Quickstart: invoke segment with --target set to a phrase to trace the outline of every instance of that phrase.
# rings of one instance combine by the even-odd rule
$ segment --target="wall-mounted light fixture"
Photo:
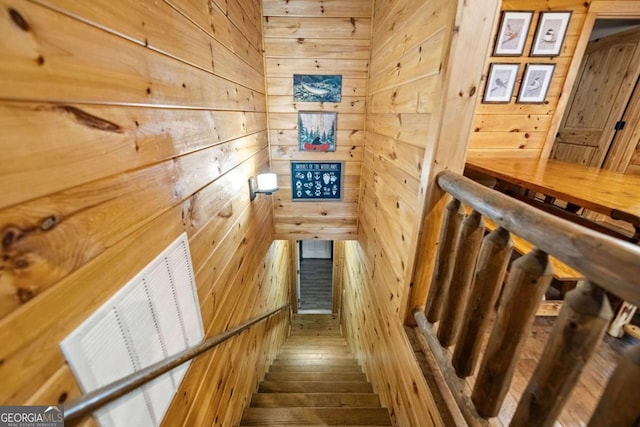
[[[253,201],[258,193],[269,195],[279,190],[277,179],[277,175],[274,173],[266,173],[257,175],[257,179],[252,176],[249,180],[250,200]]]

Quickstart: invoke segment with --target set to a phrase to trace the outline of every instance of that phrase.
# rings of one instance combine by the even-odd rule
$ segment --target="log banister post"
[[[425,313],[429,322],[434,323],[440,319],[444,300],[450,281],[456,249],[455,245],[461,222],[464,216],[460,201],[454,198],[447,204],[443,218],[436,264],[433,281],[426,304]]]
[[[438,329],[437,336],[441,344],[445,347],[453,345],[462,323],[462,318],[466,303],[468,293],[474,274],[480,246],[484,233],[485,227],[480,213],[474,210],[462,221],[456,245],[457,249],[449,286],[446,292],[444,308]]]
[[[612,317],[612,311],[605,292],[588,281],[581,286],[566,294],[565,301],[540,359],[514,414],[511,425],[539,427],[552,426],[560,413],[572,390],[578,380],[584,366],[602,338]]]
[[[501,408],[511,385],[515,370],[543,297],[553,277],[549,254],[578,271],[590,281],[567,295],[539,360],[511,420],[513,426],[549,426],[554,424],[589,357],[595,350],[611,317],[611,310],[606,297],[607,292],[640,307],[640,248],[555,217],[474,182],[454,172],[442,170],[437,177],[437,184],[454,199],[447,207],[441,230],[432,282],[424,313],[416,309],[414,315],[435,358],[435,362],[465,419],[471,425],[486,425],[500,413],[501,420],[513,411],[514,407]],[[640,344],[625,352],[609,382],[588,426],[640,426],[640,406],[637,396],[640,385]],[[485,350],[481,350],[498,297],[513,246],[509,232],[536,248],[512,263]],[[472,230],[480,228],[481,214],[497,225],[496,230],[478,243]],[[472,209],[472,214],[461,223],[461,204]],[[470,395],[467,390],[470,384],[465,378],[473,374],[480,364]]]
[[[623,352],[622,356],[605,389],[602,397],[587,427],[602,427],[615,426],[626,427],[637,426],[640,421],[640,405],[638,401],[638,392],[640,388],[640,344],[636,344]]]
[[[512,379],[519,354],[529,332],[538,307],[551,281],[552,271],[547,254],[539,249],[535,249],[513,263],[498,312],[472,394],[472,399],[480,415],[485,418],[497,416]]]
[[[482,338],[489,324],[489,316],[494,306],[503,282],[512,251],[513,245],[509,232],[502,227],[498,227],[483,239],[473,284],[470,291],[460,334],[456,344],[452,359],[452,364],[458,376],[463,378],[472,374],[479,358]]]

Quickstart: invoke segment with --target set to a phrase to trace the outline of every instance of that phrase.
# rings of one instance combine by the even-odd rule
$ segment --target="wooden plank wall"
[[[435,110],[439,106],[444,77],[442,71],[450,45],[457,2],[445,0],[409,1],[376,0],[374,4],[370,77],[367,96],[366,138],[362,174],[358,242],[348,242],[345,248],[344,295],[344,321],[350,342],[385,405],[391,408],[397,425],[441,425],[440,419],[427,386],[415,360],[402,326],[406,302],[411,280],[410,260],[415,256],[415,244],[421,219],[420,210],[421,177],[427,142]]]
[[[58,348],[60,341],[184,230],[188,233],[206,332],[209,336],[288,302],[288,243],[273,242],[272,200],[262,196],[249,203],[247,177],[269,168],[260,7],[259,0],[177,0],[155,1],[95,0],[87,3],[70,0],[0,0],[0,115],[2,155],[0,159],[0,343],[0,404],[59,404],[77,396],[80,392]],[[167,416],[166,425],[205,425],[237,423],[245,402],[286,332],[288,316],[282,315],[233,340],[194,362]]]
[[[507,104],[482,104],[481,100],[486,84],[482,85],[472,132],[470,137],[468,155],[479,157],[539,157],[551,126],[578,40],[584,24],[589,2],[582,0],[503,0],[502,10],[535,11],[523,55],[518,57],[492,57],[493,43],[488,54],[485,70],[488,74],[490,63],[516,63],[520,64],[517,82],[511,102]],[[541,11],[569,11],[573,12],[560,56],[552,58],[542,57],[529,57],[539,15]],[[516,99],[527,63],[555,63],[556,66],[546,101],[542,104],[517,104]],[[497,31],[497,21],[494,35]]]
[[[370,49],[372,0],[327,1],[313,0],[263,0],[264,39],[269,133],[273,171],[277,173],[281,190],[275,194],[275,238],[280,239],[308,239],[341,240],[356,238],[361,163],[363,154],[365,97]],[[309,202],[292,202],[290,165],[290,161],[344,161],[343,201],[338,202],[313,203]],[[334,111],[338,112],[336,150],[332,153],[299,152],[298,145],[297,121],[298,111]],[[293,101],[293,74],[339,74],[343,76],[342,102],[338,103],[297,103]]]
[[[626,171],[626,173],[638,175],[640,175],[640,142],[639,142],[631,159]]]

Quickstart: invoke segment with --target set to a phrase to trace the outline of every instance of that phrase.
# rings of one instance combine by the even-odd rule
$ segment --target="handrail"
[[[440,188],[480,213],[489,217],[496,223],[510,231],[515,232],[538,248],[554,256],[579,271],[602,288],[635,305],[640,305],[640,247],[602,234],[579,225],[561,219],[488,188],[452,171],[444,171],[437,175],[437,181]]]
[[[289,308],[290,304],[288,303],[280,307],[233,328],[223,333],[210,338],[203,342],[129,375],[121,379],[92,391],[65,406],[64,411],[64,418],[67,422],[81,418],[129,392],[149,382],[163,374],[205,352],[247,329],[253,325],[279,312]]]
[[[640,247],[611,237],[556,217],[450,171],[444,171],[437,175],[437,183],[442,190],[453,197],[444,210],[436,258],[436,265],[424,312],[416,311],[414,315],[428,347],[466,421],[473,426],[488,425],[488,419],[499,415],[515,374],[517,364],[544,295],[551,283],[553,272],[550,255],[580,271],[585,279],[580,286],[566,293],[556,320],[533,372],[513,414],[512,425],[551,425],[560,414],[586,363],[595,352],[614,315],[605,290],[625,300],[625,304],[640,305]],[[602,395],[589,425],[602,425],[605,421],[617,425],[632,425],[640,414],[636,400],[616,391],[637,389],[639,385],[640,345],[623,354]],[[531,243],[535,248],[512,262],[511,256],[514,246],[511,233]],[[482,217],[490,219],[499,226],[486,236]],[[471,393],[460,392],[468,376],[475,376]],[[462,205],[473,209],[466,217]],[[625,311],[621,310],[617,317],[624,321]]]

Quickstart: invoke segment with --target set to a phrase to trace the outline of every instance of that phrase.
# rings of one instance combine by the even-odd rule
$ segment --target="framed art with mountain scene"
[[[299,102],[341,102],[342,80],[342,75],[308,75],[294,74],[293,79],[293,85],[294,101]]]
[[[336,132],[337,112],[298,112],[298,119],[299,147],[301,151],[325,151],[323,152],[335,151],[336,147]]]

